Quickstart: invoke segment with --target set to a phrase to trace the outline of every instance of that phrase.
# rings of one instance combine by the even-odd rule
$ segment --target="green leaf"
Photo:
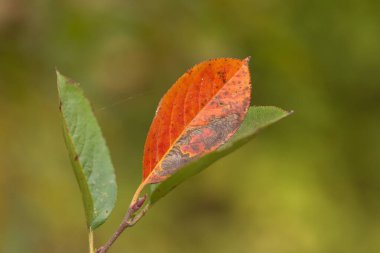
[[[245,119],[239,129],[230,140],[215,151],[204,156],[181,169],[176,173],[163,182],[156,184],[151,184],[149,198],[150,203],[153,204],[177,186],[188,178],[200,172],[216,161],[232,152],[246,143],[260,130],[276,122],[292,113],[273,106],[254,106],[250,107]]]
[[[58,89],[60,102],[60,109],[63,120],[64,135],[66,144],[74,171],[81,190],[84,204],[88,227],[94,229],[104,223],[110,214],[115,204],[117,191],[117,188],[114,171],[108,148],[102,135],[101,130],[93,113],[89,102],[84,96],[79,84],[63,76],[57,72]]]

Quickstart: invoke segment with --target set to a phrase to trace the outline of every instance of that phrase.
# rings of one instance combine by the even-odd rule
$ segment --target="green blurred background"
[[[156,205],[137,226],[129,230],[119,239],[110,252],[239,252],[243,253],[352,252],[380,252],[380,22],[380,1],[298,0],[173,1],[71,0],[0,0],[0,251],[9,253],[38,252],[87,252],[87,233],[79,189],[70,165],[62,136],[57,100],[55,69],[79,81],[91,101],[112,153],[119,186],[118,202],[110,220],[96,231],[96,245],[103,243],[115,229],[127,208],[132,194],[140,181],[142,152],[147,132],[159,99],[175,80],[194,64],[210,58],[253,56],[250,67],[253,75],[253,104],[258,105],[274,105],[294,110],[295,114],[266,130],[253,141],[179,187]]]

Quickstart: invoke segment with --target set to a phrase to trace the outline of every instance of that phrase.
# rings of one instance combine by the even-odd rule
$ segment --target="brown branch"
[[[133,226],[144,216],[146,212],[149,208],[149,204],[147,204],[135,217],[134,214],[141,208],[145,202],[147,195],[144,195],[146,196],[140,198],[136,201],[130,205],[129,209],[123,220],[116,231],[110,239],[102,246],[98,249],[97,248],[96,253],[104,253],[108,251],[109,249],[117,239],[123,232],[126,229]]]

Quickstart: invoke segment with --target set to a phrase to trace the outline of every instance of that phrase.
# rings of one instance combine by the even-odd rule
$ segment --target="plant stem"
[[[129,225],[129,223],[125,220],[123,220],[116,232],[113,235],[106,244],[105,244],[97,250],[97,253],[104,253],[108,251],[108,250],[116,240],[121,234]]]
[[[103,246],[98,249],[97,249],[96,253],[104,253],[108,251],[109,249],[113,244],[126,228],[134,226],[138,221],[142,218],[149,208],[149,204],[145,205],[145,207],[135,216],[133,216],[143,205],[145,201],[147,196],[145,194],[145,196],[138,199],[139,200],[134,200],[130,206],[128,211],[123,220],[116,231],[110,239]]]
[[[89,253],[95,253],[94,248],[94,243],[93,232],[91,228],[89,230],[89,236],[88,234],[89,238]]]

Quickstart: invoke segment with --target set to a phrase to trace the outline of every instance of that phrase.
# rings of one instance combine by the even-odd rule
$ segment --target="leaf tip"
[[[58,69],[56,67],[55,71],[56,69],[57,81],[59,86],[62,85],[68,85],[79,86],[79,83],[76,81],[60,73]]]
[[[276,110],[280,111],[284,114],[286,115],[284,116],[288,116],[294,113],[294,110],[289,110],[283,109],[277,106],[255,106],[253,107],[260,108],[270,108],[270,107]]]
[[[277,107],[275,107],[283,111],[284,116],[282,117],[286,117],[292,115],[294,112],[294,110],[287,110]]]
[[[57,80],[57,82],[58,86],[61,80],[61,76],[62,76],[58,69],[57,68],[56,66],[55,69]]]
[[[61,74],[57,66],[54,67],[57,77],[60,75],[61,75]]]
[[[251,56],[247,56],[247,57],[243,59],[244,64],[245,63],[249,63],[250,59],[251,61]]]

